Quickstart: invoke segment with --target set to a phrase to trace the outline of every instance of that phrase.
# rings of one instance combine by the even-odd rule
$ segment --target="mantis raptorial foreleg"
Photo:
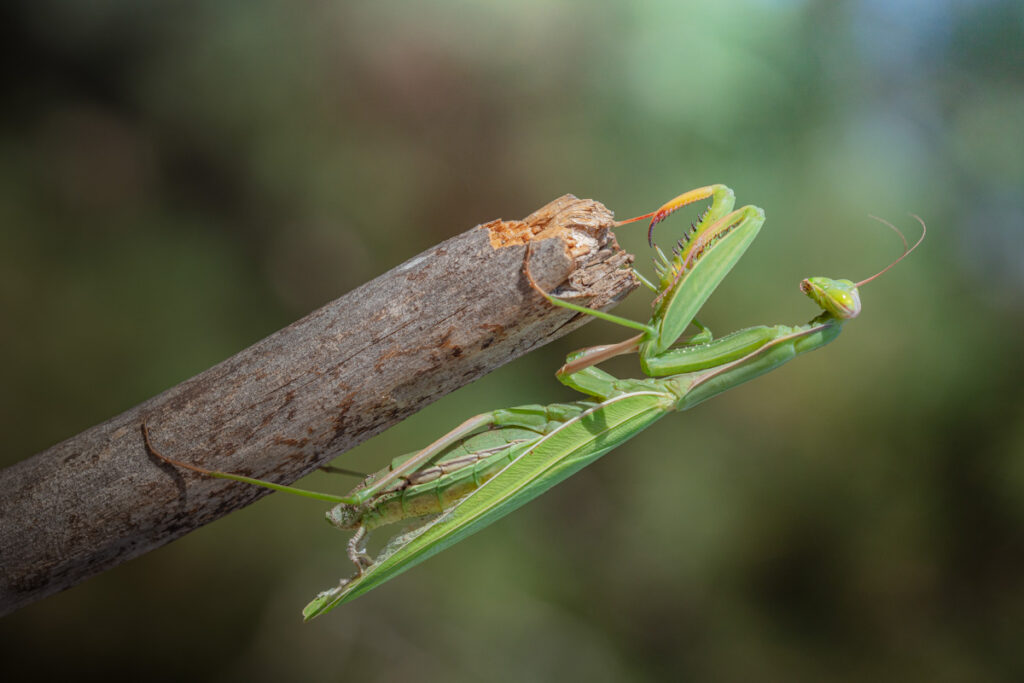
[[[152,452],[174,464],[215,477],[234,480],[335,503],[326,518],[338,528],[355,530],[347,551],[356,568],[355,576],[318,595],[302,612],[308,620],[362,594],[524,504],[672,411],[684,410],[832,341],[845,323],[861,311],[858,288],[890,269],[918,246],[926,233],[911,247],[885,269],[861,282],[812,277],[801,282],[800,289],[821,307],[821,313],[804,325],[755,326],[716,339],[693,317],[760,231],[765,215],[756,206],[733,210],[734,193],[721,184],[686,192],[654,212],[626,222],[650,217],[649,238],[653,247],[653,226],[683,205],[711,196],[712,205],[668,258],[655,246],[659,280],[654,312],[648,323],[640,323],[563,301],[540,290],[529,275],[529,245],[523,267],[528,279],[552,304],[621,324],[641,333],[622,342],[574,352],[557,374],[560,381],[594,399],[498,410],[472,417],[422,450],[394,460],[391,466],[371,475],[345,497],[320,494],[222,472],[214,472],[166,458],[153,450],[145,424],[142,430]],[[637,352],[647,378],[619,379],[594,366],[611,356]],[[363,548],[368,534],[379,526],[416,519],[416,527],[396,535],[374,559]],[[686,344],[674,346],[691,323],[699,330]]]
[[[712,185],[683,193],[653,212],[617,223],[623,225],[650,217],[648,237],[652,245],[654,226],[687,204],[711,197],[711,205],[674,248],[670,260],[657,246],[655,261],[659,279],[652,317],[647,323],[641,323],[559,299],[540,288],[529,273],[529,251],[523,269],[530,284],[553,304],[637,330],[641,333],[617,344],[592,347],[577,352],[556,374],[562,382],[573,373],[617,355],[638,353],[645,375],[662,376],[688,371],[674,366],[663,358],[692,323],[700,330],[691,343],[697,344],[711,342],[711,331],[695,321],[696,314],[720,283],[742,256],[758,233],[764,221],[764,212],[750,205],[734,211],[735,194],[725,185]]]

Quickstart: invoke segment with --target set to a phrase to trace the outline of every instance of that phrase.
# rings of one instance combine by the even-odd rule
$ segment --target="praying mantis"
[[[613,449],[672,411],[683,411],[835,340],[845,322],[860,314],[859,288],[896,265],[922,243],[927,230],[921,218],[922,234],[912,247],[893,225],[887,223],[903,239],[903,254],[875,275],[859,282],[813,276],[800,282],[800,288],[822,311],[805,325],[752,326],[717,339],[694,317],[758,235],[765,219],[762,209],[750,205],[734,210],[735,194],[720,183],[685,192],[649,214],[618,222],[617,226],[649,218],[648,240],[654,251],[658,283],[640,280],[657,294],[651,320],[641,323],[565,301],[542,290],[529,273],[530,244],[524,260],[524,273],[530,285],[552,304],[635,329],[639,333],[617,344],[591,347],[571,353],[556,374],[558,380],[590,398],[569,402],[498,409],[472,417],[422,450],[398,457],[387,467],[367,477],[345,496],[318,493],[229,473],[209,470],[168,458],[154,449],[145,423],[141,426],[148,450],[160,459],[208,476],[242,482],[332,503],[326,519],[337,528],[355,531],[346,547],[356,573],[315,597],[302,612],[309,620],[361,595],[513,511]],[[668,256],[653,242],[653,227],[683,206],[710,198],[710,206]],[[609,357],[636,352],[646,378],[619,379],[595,366]],[[414,526],[393,536],[374,558],[364,548],[370,530],[411,519]],[[683,343],[678,342],[691,323],[699,332]]]

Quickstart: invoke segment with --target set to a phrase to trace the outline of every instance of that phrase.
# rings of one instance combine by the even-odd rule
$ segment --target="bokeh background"
[[[769,215],[761,236],[701,316],[720,334],[750,324],[804,322],[816,311],[795,287],[804,275],[865,278],[900,252],[897,238],[867,215],[886,216],[917,237],[912,211],[928,221],[929,236],[918,253],[863,291],[864,312],[832,346],[652,429],[507,519],[326,618],[302,625],[298,610],[348,570],[343,537],[324,523],[318,503],[275,495],[148,555],[0,620],[0,659],[4,675],[32,671],[33,678],[370,681],[589,680],[1012,681],[1024,678],[1024,6],[1017,2],[767,0],[627,3],[522,0],[500,6],[473,2],[36,2],[3,3],[5,104],[0,111],[0,315],[2,464],[14,463],[184,380],[437,242],[490,218],[519,218],[564,192],[600,199],[622,217],[646,211],[691,186],[723,181]],[[571,399],[551,375],[569,349],[623,337],[608,324],[594,323],[442,400],[337,462],[369,469],[427,442],[479,408]],[[649,297],[639,292],[617,312],[646,319]],[[620,237],[648,268],[642,227]],[[320,474],[306,484],[340,491],[352,483]],[[628,358],[612,369],[637,374]]]

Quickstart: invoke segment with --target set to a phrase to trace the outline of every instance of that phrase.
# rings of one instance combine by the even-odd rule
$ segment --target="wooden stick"
[[[420,409],[430,402],[586,322],[588,318],[551,306],[530,288],[522,274],[525,241],[535,241],[530,269],[541,286],[570,297],[575,292],[594,308],[609,308],[637,285],[630,271],[620,268],[632,259],[619,248],[611,232],[613,216],[601,203],[565,195],[521,221],[492,221],[447,240],[208,370],[111,419],[0,472],[0,614],[7,613],[160,546],[267,494],[266,490],[185,473],[155,459],[143,446],[141,427],[145,420],[157,450],[205,468],[234,472],[287,484]]]

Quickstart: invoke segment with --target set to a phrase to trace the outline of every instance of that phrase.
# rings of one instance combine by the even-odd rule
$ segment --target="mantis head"
[[[800,289],[824,310],[839,319],[846,320],[854,318],[861,312],[861,303],[857,283],[844,279],[837,280],[825,277],[810,277],[800,282]]]
[[[922,225],[922,234],[914,245],[909,247],[904,235],[892,224],[877,217],[871,216],[897,233],[903,242],[904,250],[901,256],[873,276],[856,283],[846,279],[833,279],[825,277],[813,277],[804,279],[800,284],[800,289],[826,312],[839,320],[848,320],[857,317],[862,309],[858,288],[883,274],[902,260],[920,245],[925,236],[927,228],[922,219],[914,214],[915,219]]]

